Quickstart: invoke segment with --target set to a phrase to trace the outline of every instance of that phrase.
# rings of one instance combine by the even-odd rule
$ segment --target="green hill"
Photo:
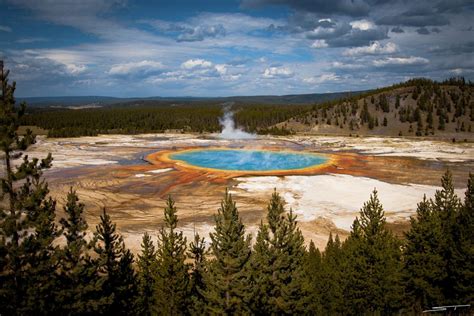
[[[453,78],[440,83],[426,79],[413,79],[403,83],[376,90],[353,97],[316,105],[310,110],[302,114],[298,115],[276,125],[279,128],[284,128],[299,133],[324,134],[382,135],[391,136],[440,136],[461,139],[473,137],[474,125],[474,86],[471,82],[467,82],[462,78]]]

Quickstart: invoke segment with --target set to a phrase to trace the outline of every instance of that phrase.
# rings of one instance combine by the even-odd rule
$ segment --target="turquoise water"
[[[215,169],[234,171],[259,171],[303,169],[304,168],[322,164],[326,162],[327,158],[319,155],[306,153],[283,152],[252,150],[198,150],[172,154],[170,158],[174,160],[179,160],[194,166]]]

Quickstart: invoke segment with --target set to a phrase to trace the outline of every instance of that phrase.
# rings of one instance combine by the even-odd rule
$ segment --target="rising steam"
[[[219,137],[223,139],[254,139],[255,135],[247,132],[235,126],[234,118],[234,114],[231,110],[229,105],[226,105],[223,109],[224,113],[223,117],[219,119],[219,121],[222,127],[222,131]]]

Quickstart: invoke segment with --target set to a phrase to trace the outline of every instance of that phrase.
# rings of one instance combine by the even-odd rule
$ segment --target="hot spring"
[[[303,169],[324,164],[328,161],[327,157],[318,154],[282,151],[256,150],[232,149],[196,149],[169,154],[170,160],[180,161],[192,166],[201,168],[230,171],[247,171],[251,172],[266,171],[282,171]]]

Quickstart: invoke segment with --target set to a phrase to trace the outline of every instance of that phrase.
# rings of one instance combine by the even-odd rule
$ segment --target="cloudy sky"
[[[210,1],[80,0],[0,0],[0,56],[12,73],[11,78],[17,81],[17,96],[103,95],[124,97],[139,96],[212,96],[317,93],[369,89],[421,76],[438,79],[461,75],[474,80],[474,0],[214,0]]]

